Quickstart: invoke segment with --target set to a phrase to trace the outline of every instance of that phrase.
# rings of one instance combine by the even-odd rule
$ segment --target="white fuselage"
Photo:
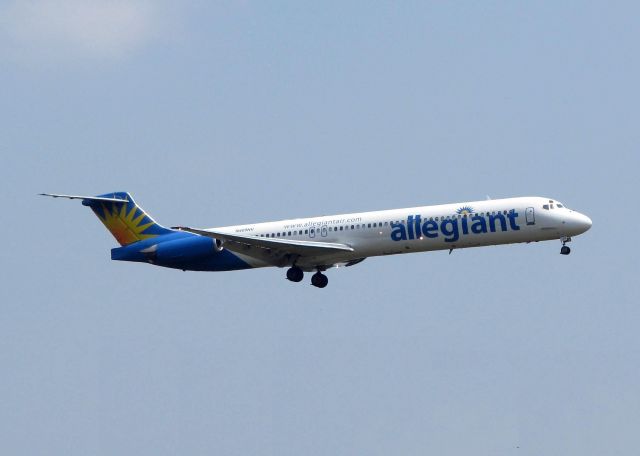
[[[354,249],[350,252],[340,252],[321,256],[301,258],[296,265],[309,271],[320,264],[330,266],[351,262],[372,256],[517,243],[569,238],[585,232],[591,227],[591,220],[586,216],[570,209],[552,199],[539,197],[511,198],[347,214],[224,227],[211,229],[224,233],[246,235],[270,239],[313,241],[346,244]],[[274,266],[270,262],[236,253],[253,267]]]

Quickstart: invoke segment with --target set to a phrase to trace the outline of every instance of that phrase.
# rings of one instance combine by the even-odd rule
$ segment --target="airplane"
[[[287,267],[286,278],[293,282],[302,282],[305,272],[315,272],[311,277],[311,285],[320,288],[327,287],[328,279],[324,273],[328,268],[355,265],[370,257],[441,250],[453,250],[474,247],[555,240],[561,240],[561,255],[568,255],[571,251],[567,244],[572,238],[589,230],[592,225],[591,219],[556,200],[542,197],[521,197],[335,215],[204,229],[180,226],[167,228],[159,224],[139,206],[127,192],[115,192],[96,196],[83,196],[43,193],[39,195],[57,198],[79,199],[94,212],[121,246],[111,250],[111,260],[139,262],[187,271],[225,271],[264,267]]]

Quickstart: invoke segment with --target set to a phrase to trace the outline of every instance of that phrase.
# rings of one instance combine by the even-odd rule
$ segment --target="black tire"
[[[570,254],[571,251],[569,247],[567,246],[563,246],[560,253],[564,255],[566,255]]]
[[[287,279],[293,282],[298,282],[302,281],[304,276],[304,272],[298,267],[293,267],[289,268],[286,275]]]
[[[311,282],[313,286],[320,288],[322,288],[326,287],[328,283],[328,279],[327,276],[323,275],[322,273],[318,272],[312,276]]]

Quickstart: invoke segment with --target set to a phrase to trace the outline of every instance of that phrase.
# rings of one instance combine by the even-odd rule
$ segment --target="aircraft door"
[[[328,229],[326,225],[325,225],[321,227],[321,231],[320,232],[322,237],[326,237],[328,234]]]
[[[534,208],[532,207],[528,207],[525,212],[526,224],[529,225],[534,225],[535,223],[535,219]]]

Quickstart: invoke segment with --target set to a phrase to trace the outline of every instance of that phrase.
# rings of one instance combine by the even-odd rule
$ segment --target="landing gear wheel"
[[[290,268],[287,271],[286,275],[287,279],[293,282],[301,282],[304,276],[304,273],[301,268],[297,267],[298,266],[294,266]]]
[[[564,236],[560,238],[562,245],[560,253],[563,255],[569,255],[571,251],[569,247],[565,245],[569,242],[571,242],[571,237],[565,236]]]
[[[320,272],[317,272],[312,276],[311,280],[311,284],[316,287],[321,288],[323,288],[327,286],[328,282],[328,278]]]

